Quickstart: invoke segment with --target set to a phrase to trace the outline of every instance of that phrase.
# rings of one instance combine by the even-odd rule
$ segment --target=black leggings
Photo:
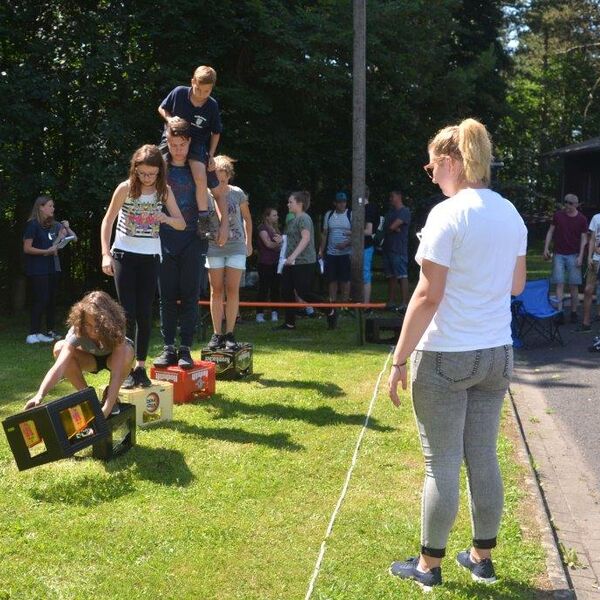
[[[258,293],[258,302],[264,302],[268,300],[272,302],[279,302],[280,296],[280,278],[277,272],[277,264],[270,265],[258,263],[259,284]],[[257,314],[263,314],[263,308],[257,308]]]
[[[114,259],[114,279],[118,298],[125,311],[127,320],[126,331],[127,337],[135,341],[136,359],[140,361],[145,361],[148,353],[152,318],[152,307],[157,287],[159,263],[159,255],[150,255],[114,250],[112,254]]]
[[[32,295],[31,315],[30,326],[30,334],[42,333],[42,316],[45,311],[47,331],[53,331],[55,326],[55,308],[56,304],[55,299],[59,273],[54,273],[47,275],[38,275],[30,276]]]
[[[296,302],[294,291],[304,302],[310,302],[319,303],[323,301],[322,297],[312,291],[312,284],[315,273],[316,263],[285,266],[283,269],[281,287],[282,285],[282,294],[284,302]],[[295,326],[295,320],[296,308],[286,309],[285,316],[286,325]]]

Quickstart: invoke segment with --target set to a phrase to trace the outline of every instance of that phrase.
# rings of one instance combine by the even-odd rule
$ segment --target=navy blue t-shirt
[[[400,254],[406,256],[408,255],[408,231],[411,219],[411,214],[409,209],[405,206],[399,209],[391,208],[386,215],[384,222],[384,236],[383,251],[389,253]],[[390,231],[389,227],[397,218],[404,222],[399,229],[395,231]]]
[[[182,231],[177,230],[166,224],[160,224],[160,236],[163,253],[178,255],[192,241],[196,239],[196,231],[198,216],[198,211],[195,193],[195,184],[188,164],[184,166],[168,165],[167,181],[171,188],[178,206],[186,223],[186,228]]]
[[[218,103],[213,97],[208,97],[207,101],[201,106],[194,106],[190,100],[191,87],[183,86],[178,86],[172,90],[162,102],[160,107],[166,109],[171,115],[180,117],[188,121],[191,125],[191,132],[192,142],[201,143],[208,148],[210,140],[211,134],[220,134],[222,131],[222,125]],[[163,133],[163,143],[165,140],[165,134]]]
[[[51,226],[44,228],[35,218],[27,222],[23,236],[23,240],[32,239],[32,247],[45,250],[51,247],[56,234],[56,227]],[[55,260],[53,255],[47,255],[49,256],[25,254],[25,265],[26,275],[30,276],[39,275],[46,275],[55,273]]]

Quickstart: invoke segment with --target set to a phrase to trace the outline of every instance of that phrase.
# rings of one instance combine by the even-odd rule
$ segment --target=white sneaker
[[[53,341],[57,341],[62,339],[62,336],[58,334],[52,330],[49,330],[45,335],[51,338],[52,338]]]
[[[277,322],[278,320],[278,312],[276,311],[272,311],[271,316],[271,321],[273,322]]]
[[[40,342],[41,340],[38,339],[38,334],[29,334],[26,338],[26,343],[29,344],[35,344]]]
[[[55,341],[53,338],[41,333],[38,333],[37,336],[39,342],[48,343]]]
[[[259,323],[264,323],[265,321],[264,316],[261,312],[261,314],[257,314],[256,318],[256,322]]]

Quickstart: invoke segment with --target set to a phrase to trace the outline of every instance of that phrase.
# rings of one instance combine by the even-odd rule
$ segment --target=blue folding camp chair
[[[548,279],[539,279],[526,282],[523,292],[512,300],[511,307],[513,319],[512,327],[516,338],[526,345],[525,337],[533,333],[551,342],[558,341],[560,345],[564,345],[560,332],[557,318],[561,313],[552,306],[549,299],[550,283]]]

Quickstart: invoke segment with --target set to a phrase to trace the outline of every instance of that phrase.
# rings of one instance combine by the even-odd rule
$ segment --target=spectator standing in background
[[[35,200],[23,237],[23,250],[26,256],[26,274],[31,284],[32,296],[30,331],[26,339],[27,344],[31,344],[43,342],[48,343],[61,338],[55,332],[55,299],[58,279],[60,271],[60,264],[58,256],[58,243],[67,235],[75,235],[69,226],[68,221],[58,222],[54,219],[54,201],[48,196],[42,195]],[[47,333],[42,332],[42,316],[45,312]]]
[[[401,297],[401,305],[397,307],[402,310],[406,308],[408,301],[408,231],[411,220],[411,211],[403,204],[403,193],[397,188],[390,193],[390,207],[385,217],[384,224],[383,260],[384,272],[388,282],[388,305],[392,308],[396,308],[399,298],[399,290]]]
[[[268,300],[272,302],[280,302],[279,276],[277,272],[278,262],[282,241],[282,237],[279,231],[277,209],[269,206],[264,210],[262,222],[257,229],[258,269],[259,280],[258,301],[263,302]],[[256,316],[256,320],[259,324],[265,321],[263,308],[258,307]],[[271,321],[278,322],[278,310],[271,310]]]
[[[562,312],[563,308],[564,286],[568,284],[571,298],[571,323],[577,323],[578,293],[578,287],[582,282],[581,266],[587,241],[588,222],[586,218],[578,209],[579,204],[578,197],[573,194],[567,194],[564,199],[564,209],[555,212],[552,223],[549,228],[546,236],[543,256],[547,260],[551,259],[550,246],[552,241],[554,246],[553,265],[551,281],[556,285],[557,309]],[[564,314],[560,314],[559,323],[565,323]]]
[[[375,248],[373,237],[378,227],[380,219],[380,211],[376,204],[369,201],[370,192],[368,187],[365,187],[365,218],[364,241],[363,268],[363,280],[364,284],[363,301],[368,304],[371,300],[372,263]]]

